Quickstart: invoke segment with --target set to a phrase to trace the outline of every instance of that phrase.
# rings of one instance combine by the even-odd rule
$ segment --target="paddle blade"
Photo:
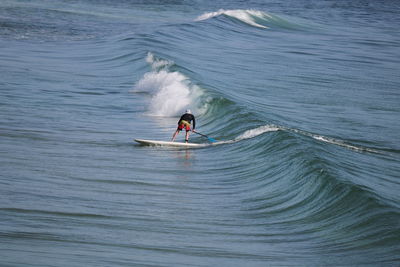
[[[208,136],[193,130],[193,132],[197,134],[207,138],[210,142],[216,142],[218,141],[214,139],[209,137]]]

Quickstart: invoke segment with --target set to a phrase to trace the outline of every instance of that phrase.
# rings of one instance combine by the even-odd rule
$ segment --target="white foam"
[[[215,12],[204,13],[204,14],[196,18],[196,21],[200,21],[205,20],[222,15],[230,16],[250,25],[261,28],[269,28],[265,26],[257,23],[256,24],[255,18],[265,19],[266,18],[272,18],[272,16],[264,12],[256,10],[228,10],[220,9],[219,11]]]
[[[282,129],[274,125],[264,125],[266,126],[261,126],[257,128],[248,130],[246,131],[242,134],[235,138],[236,141],[239,141],[245,139],[253,138],[267,132],[272,132],[277,131]]]
[[[323,142],[328,143],[339,146],[356,151],[360,152],[381,153],[380,151],[373,149],[365,147],[357,146],[347,143],[342,140],[332,138],[320,135],[309,133],[301,130],[288,128],[274,125],[266,125],[257,128],[248,130],[234,139],[235,140],[226,141],[226,143],[232,143],[237,142],[242,140],[256,137],[267,132],[272,132],[282,130],[295,132],[307,136],[311,137],[316,140]]]
[[[287,128],[287,130],[301,134],[305,136],[308,136],[314,139],[322,142],[331,144],[343,147],[352,150],[359,152],[382,153],[380,151],[373,149],[365,147],[357,146],[350,144],[346,143],[345,141],[328,137],[311,133],[296,129],[293,129]]]
[[[153,95],[149,107],[149,115],[171,117],[180,115],[185,109],[190,108],[196,111],[196,99],[198,99],[201,94],[200,88],[191,84],[189,79],[186,76],[179,72],[170,72],[168,68],[173,64],[171,61],[158,59],[150,52],[145,59],[152,66],[152,71],[147,73],[135,84],[133,92],[147,92]]]
[[[168,67],[174,64],[174,62],[172,61],[160,59],[155,57],[153,53],[149,52],[148,53],[146,58],[146,62],[150,64],[153,70],[157,70],[166,67]]]
[[[344,147],[348,149],[349,149],[361,152],[365,151],[368,152],[375,153],[379,153],[381,152],[377,150],[364,147],[348,144],[341,140],[330,138],[318,135],[315,135],[311,134],[312,137],[317,140],[328,143]]]
[[[283,130],[283,128],[273,125],[266,125],[245,131],[244,133],[238,136],[234,139],[223,141],[219,141],[211,144],[213,145],[230,144],[242,141],[242,140],[249,139],[256,137],[267,132],[273,132],[281,130]]]

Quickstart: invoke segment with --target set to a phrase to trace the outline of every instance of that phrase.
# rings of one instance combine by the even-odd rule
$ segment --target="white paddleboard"
[[[161,146],[180,147],[202,147],[209,146],[209,144],[188,143],[180,142],[163,141],[151,140],[137,139],[133,139],[137,142],[143,145],[156,146]]]

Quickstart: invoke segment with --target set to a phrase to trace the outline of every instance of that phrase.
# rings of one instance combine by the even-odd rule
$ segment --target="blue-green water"
[[[3,0],[0,6],[0,266],[356,266],[396,266],[400,264],[400,71],[400,7],[396,1],[92,1],[19,1]],[[133,138],[170,140],[179,117],[186,108],[192,109],[197,118],[197,130],[219,140],[221,144],[198,149],[176,149],[135,145]],[[191,142],[204,143],[207,139],[192,134]]]

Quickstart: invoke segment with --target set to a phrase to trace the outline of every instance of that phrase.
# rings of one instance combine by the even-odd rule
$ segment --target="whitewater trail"
[[[265,125],[252,129],[248,130],[231,140],[224,141],[220,141],[214,144],[222,144],[235,143],[247,139],[251,139],[268,132],[285,131],[292,132],[306,136],[310,137],[321,142],[331,144],[338,146],[358,152],[365,152],[382,154],[384,152],[378,150],[346,143],[345,141],[324,136],[316,134],[311,133],[304,131],[281,126],[273,125]]]

